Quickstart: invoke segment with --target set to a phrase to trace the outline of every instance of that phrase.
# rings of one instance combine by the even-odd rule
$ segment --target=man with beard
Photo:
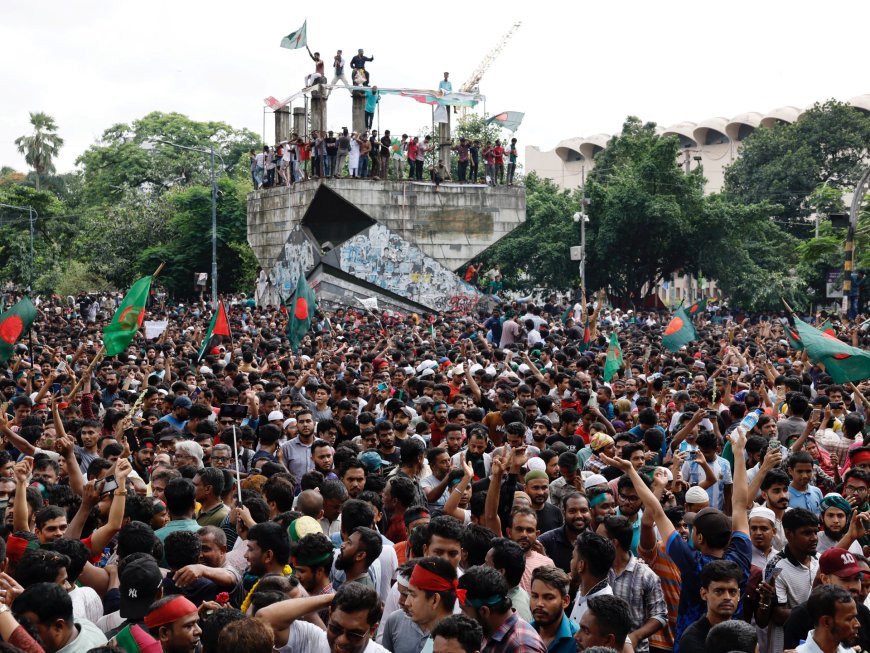
[[[312,444],[311,453],[314,469],[324,475],[324,480],[338,480],[338,477],[333,470],[333,457],[334,453],[330,444],[324,440],[318,439]]]
[[[464,452],[464,458],[467,463],[471,465],[474,473],[474,481],[478,480],[488,478],[490,474],[492,461],[491,454],[486,452],[487,442],[487,431],[484,427],[479,426],[471,428],[468,434],[468,441],[465,451],[454,455],[451,459],[452,466],[456,468],[461,467],[460,460],[460,455]]]
[[[703,567],[700,577],[701,587],[701,598],[706,602],[707,610],[705,615],[685,629],[679,642],[680,653],[705,653],[707,634],[714,625],[730,620],[736,611],[740,598],[739,584],[742,574],[738,565],[731,560],[714,560]]]
[[[821,554],[829,549],[838,545],[849,529],[852,508],[848,501],[838,493],[830,493],[822,499],[820,506],[820,523],[822,530],[818,538],[817,553]],[[858,541],[853,541],[849,547],[849,551],[854,554],[863,555],[862,548]]]
[[[445,449],[440,447],[433,447],[427,453],[427,459],[432,473],[420,481],[420,485],[427,497],[427,505],[430,511],[441,509],[447,501],[448,495],[447,485],[448,481],[448,475],[451,470],[451,458]]]
[[[314,468],[311,449],[315,439],[315,424],[311,410],[306,408],[298,411],[296,416],[298,429],[297,436],[281,446],[281,452],[285,465],[293,476],[297,479],[301,479],[303,475]]]
[[[553,566],[553,561],[548,557],[537,552],[534,547],[539,532],[537,526],[537,516],[534,510],[527,508],[518,508],[512,512],[510,524],[507,529],[508,538],[520,545],[526,553],[526,565],[520,585],[528,594],[531,584],[531,575],[535,568],[546,565]]]
[[[563,495],[562,502],[563,525],[543,533],[538,537],[538,541],[543,545],[547,556],[551,558],[559,569],[569,569],[574,549],[574,543],[581,532],[587,529],[592,520],[588,499],[577,491]]]
[[[614,515],[616,511],[615,504],[610,489],[606,484],[602,485],[589,486],[588,482],[596,478],[604,479],[599,475],[592,475],[585,481],[586,485],[585,488],[592,519],[589,526],[591,528],[596,528],[607,516]]]
[[[537,514],[537,520],[539,531],[547,532],[561,526],[563,522],[563,516],[560,510],[548,501],[549,495],[549,477],[544,470],[532,470],[525,475],[525,491],[530,497],[533,508]]]
[[[283,575],[290,556],[290,542],[287,530],[274,522],[265,522],[253,525],[248,532],[247,549],[244,556],[248,564],[248,572],[252,575],[259,577],[272,573]]]
[[[750,511],[749,518],[750,537],[752,544],[752,565],[761,570],[765,569],[768,563],[778,552],[773,546],[773,540],[775,532],[775,514],[769,509],[762,506],[756,506]]]
[[[817,653],[821,651],[828,653],[846,653],[853,649],[845,648],[853,642],[859,625],[856,604],[849,592],[840,587],[821,585],[813,590],[808,603],[808,609],[814,628],[807,642],[797,647],[797,653]]]
[[[376,562],[381,554],[383,546],[380,535],[371,528],[363,527],[357,527],[341,545],[339,556],[335,560],[335,568],[345,572],[347,579],[346,583],[356,582],[376,590],[377,586],[368,573],[369,567]]]
[[[823,553],[819,559],[818,585],[837,586],[847,590],[857,604],[857,616],[860,626],[854,640],[843,642],[849,646],[858,645],[861,650],[870,650],[870,609],[860,600],[861,576],[864,570],[850,552],[838,547],[832,547]],[[813,620],[808,609],[810,600],[806,603],[795,607],[783,627],[784,635],[784,646],[788,649],[796,648],[802,640],[809,641],[809,632]]]
[[[365,486],[366,478],[366,473],[363,464],[356,458],[351,458],[340,468],[340,479],[347,491],[348,496],[352,499],[356,499],[363,490]]]
[[[139,476],[146,485],[150,480],[150,471],[153,463],[155,442],[152,437],[146,437],[139,441],[140,448],[132,455],[131,462],[133,469]]]
[[[411,574],[407,590],[406,604],[408,616],[419,627],[422,632],[430,634],[420,650],[431,648],[431,633],[438,623],[453,613],[457,595],[457,582],[456,569],[447,561],[437,556],[419,559]]]
[[[176,595],[160,599],[153,603],[148,613],[145,617],[144,622],[150,634],[160,642],[164,653],[194,653],[199,650],[201,630],[198,621],[198,616],[197,606],[185,597]]]
[[[537,632],[527,623],[518,617],[517,613],[512,609],[510,600],[506,598],[508,588],[506,579],[493,568],[482,566],[474,566],[467,570],[458,582],[460,590],[465,590],[465,599],[462,603],[463,614],[481,624],[485,639],[481,651],[497,651],[501,653],[546,653],[546,648]]]
[[[787,620],[793,608],[807,601],[809,597],[812,582],[818,570],[818,561],[816,554],[818,539],[818,518],[811,511],[801,508],[792,508],[783,515],[783,526],[786,538],[786,545],[783,551],[772,559],[765,569],[764,578],[769,578],[775,569],[779,569],[773,585],[768,582],[763,582],[758,585],[759,601],[755,614],[757,624],[761,629],[772,625],[769,631],[772,651],[783,651],[783,631],[782,626]]]
[[[640,530],[642,513],[641,509],[642,503],[639,496],[635,490],[632,479],[624,475],[619,478],[617,485],[617,496],[619,506],[616,515],[625,517],[632,529],[632,538],[630,546],[630,552],[636,556],[640,537]],[[648,487],[652,484],[645,475],[641,475],[640,478]]]
[[[576,649],[574,635],[578,629],[577,625],[570,621],[565,611],[570,602],[569,591],[569,577],[565,572],[554,567],[539,567],[532,573],[532,579],[530,603],[534,620],[530,624],[539,634],[549,653],[575,653]]]
[[[761,484],[761,494],[764,501],[764,506],[774,512],[775,522],[775,533],[773,541],[773,547],[781,551],[785,546],[786,541],[782,523],[784,513],[789,508],[789,486],[790,480],[787,474],[781,469],[776,469],[767,473],[764,477]]]

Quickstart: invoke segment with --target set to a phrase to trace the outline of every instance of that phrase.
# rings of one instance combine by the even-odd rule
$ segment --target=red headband
[[[855,465],[861,463],[870,462],[870,452],[863,451],[850,455],[851,464]]]
[[[176,621],[181,618],[197,612],[197,607],[189,600],[183,596],[179,596],[145,616],[144,623],[149,629],[159,627]]]
[[[444,591],[454,591],[461,604],[465,603],[466,589],[458,589],[458,583],[456,579],[449,581],[433,572],[426,569],[421,565],[417,564],[412,572],[409,582],[410,585],[422,590],[439,592]]]

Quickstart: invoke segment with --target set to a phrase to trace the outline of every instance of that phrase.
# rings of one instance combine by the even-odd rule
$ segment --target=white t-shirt
[[[328,643],[326,632],[320,628],[308,622],[297,620],[291,624],[287,643],[278,649],[282,653],[294,653],[301,650],[307,653],[330,653],[330,647]],[[372,639],[368,643],[363,653],[391,653],[385,648]]]
[[[588,608],[588,602],[589,598],[608,595],[612,597],[613,591],[609,584],[600,590],[585,596],[578,591],[573,608],[569,617],[570,621],[579,626],[581,618]]]

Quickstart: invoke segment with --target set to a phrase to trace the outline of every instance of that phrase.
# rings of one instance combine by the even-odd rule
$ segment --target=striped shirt
[[[811,592],[814,579],[818,571],[818,560],[816,556],[810,558],[809,563],[805,565],[793,557],[786,545],[786,549],[775,556],[768,563],[763,576],[766,579],[775,567],[783,570],[775,580],[776,605],[793,608],[807,601]],[[768,651],[778,652],[783,650],[784,638],[783,627],[771,623],[769,630],[769,644]]]
[[[649,641],[651,647],[667,650],[672,650],[674,646],[674,636],[680,599],[680,587],[681,577],[679,567],[665,554],[664,543],[659,542],[653,550],[648,552],[639,548],[639,555],[649,566],[659,579],[663,596],[667,609],[667,623],[665,627],[652,635]]]
[[[665,626],[667,625],[667,609],[659,579],[655,573],[643,562],[632,554],[626,566],[618,575],[612,567],[608,573],[608,583],[612,587],[614,596],[624,599],[628,603],[630,610],[632,630],[637,630],[650,619],[655,619]],[[635,648],[636,653],[645,653],[649,651],[649,641],[645,639],[638,642]]]
[[[480,653],[546,653],[547,649],[537,632],[532,626],[518,617],[513,611],[506,621],[488,638],[484,640]]]

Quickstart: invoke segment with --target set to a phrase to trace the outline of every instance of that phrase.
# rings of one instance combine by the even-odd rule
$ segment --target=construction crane
[[[480,81],[490,66],[498,56],[521,25],[521,21],[517,21],[512,26],[502,37],[495,46],[483,59],[468,79],[459,90],[462,92],[468,93],[477,91]],[[468,108],[464,106],[461,108],[460,121],[465,119]]]

